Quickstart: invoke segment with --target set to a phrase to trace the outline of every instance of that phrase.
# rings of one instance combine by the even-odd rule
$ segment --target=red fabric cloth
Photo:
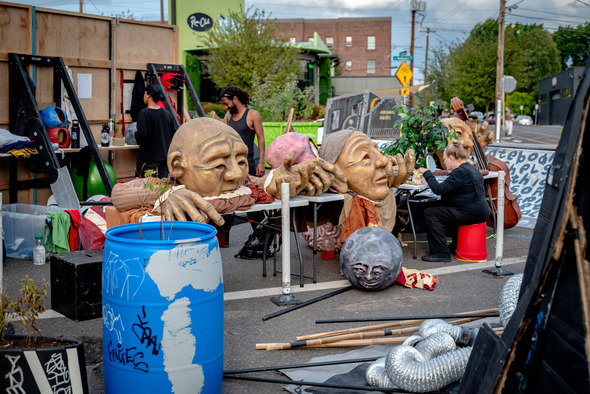
[[[79,229],[81,222],[81,216],[78,210],[65,210],[70,216],[71,222],[69,234],[69,243],[70,251],[77,251],[79,243]]]
[[[91,206],[86,212],[79,229],[79,235],[83,250],[100,249],[104,247],[104,243],[106,238],[104,234],[107,228],[104,210],[105,206]],[[111,197],[105,197],[99,201],[110,201]]]
[[[376,226],[382,227],[373,203],[367,199],[356,196],[354,196],[352,200],[352,204],[349,216],[346,222],[343,234],[341,240],[342,243],[355,231],[363,227]]]
[[[258,188],[251,184],[247,184],[246,186],[252,190],[252,195],[255,199],[255,204],[260,204],[269,203],[273,202],[275,198],[271,195]]]

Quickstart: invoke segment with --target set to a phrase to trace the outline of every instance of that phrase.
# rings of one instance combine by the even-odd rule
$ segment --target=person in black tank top
[[[224,105],[227,112],[224,121],[238,133],[248,148],[248,158],[249,174],[255,176],[263,176],[265,173],[265,146],[264,133],[260,114],[255,110],[247,108],[250,101],[249,93],[233,85],[227,85],[221,90],[220,99]],[[261,222],[264,218],[264,212],[248,213],[248,218],[256,222]],[[233,223],[233,217],[227,217],[224,227],[226,238],[229,244],[229,235],[230,229]],[[258,143],[259,157],[258,163],[255,162],[254,157],[255,148],[254,137],[256,137]],[[264,245],[264,232],[257,236],[259,245]],[[253,257],[259,257],[258,254],[262,255],[262,248],[257,248],[257,253],[253,253]],[[256,223],[250,222],[254,231],[258,227]]]

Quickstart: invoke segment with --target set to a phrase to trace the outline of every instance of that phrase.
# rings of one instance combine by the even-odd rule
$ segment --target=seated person
[[[447,169],[451,171],[449,175],[442,183],[438,182],[430,170],[423,168],[416,170],[423,175],[433,193],[441,196],[441,200],[424,210],[424,218],[427,228],[427,236],[430,254],[421,258],[425,261],[436,262],[451,262],[450,252],[456,249],[458,225],[467,225],[485,222],[489,215],[489,208],[485,197],[483,177],[479,170],[467,161],[467,152],[460,140],[454,140],[444,149],[443,158]],[[453,239],[450,249],[447,243],[447,234]]]
[[[113,206],[120,212],[125,212],[152,204],[163,213],[167,220],[191,220],[201,222],[211,222],[220,227],[224,222],[221,214],[239,210],[246,210],[259,200],[268,201],[265,191],[276,197],[280,196],[281,182],[290,183],[290,195],[294,195],[304,190],[309,194],[320,194],[331,186],[342,191],[347,191],[345,176],[331,164],[319,158],[292,166],[292,158],[285,158],[285,164],[265,177],[259,178],[248,175],[247,148],[238,134],[232,128],[220,121],[208,118],[197,118],[187,122],[178,129],[173,138],[169,148],[167,161],[170,174],[179,185],[164,193],[159,200],[157,194],[145,187],[147,180],[138,179],[122,184],[115,185],[112,194]]]

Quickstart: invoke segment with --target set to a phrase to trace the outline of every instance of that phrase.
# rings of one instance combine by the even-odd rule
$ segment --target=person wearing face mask
[[[426,223],[430,254],[421,258],[425,261],[436,262],[451,262],[451,253],[456,249],[458,226],[474,224],[485,222],[489,215],[489,208],[485,196],[483,176],[475,166],[467,162],[468,154],[460,140],[452,140],[444,150],[443,157],[446,169],[451,171],[450,175],[440,184],[431,171],[425,168],[419,168],[417,171],[424,175],[425,179],[433,193],[441,196],[440,202],[424,210],[424,219]],[[453,239],[450,248],[447,244],[447,234]]]

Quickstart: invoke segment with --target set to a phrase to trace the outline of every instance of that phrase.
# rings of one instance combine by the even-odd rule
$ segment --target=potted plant
[[[6,388],[8,392],[20,393],[39,392],[55,392],[88,393],[88,388],[83,343],[79,340],[42,336],[37,325],[37,318],[45,310],[44,303],[47,298],[49,285],[45,280],[39,285],[27,276],[21,282],[21,286],[18,297],[12,298],[4,294],[0,294],[0,387]],[[6,331],[12,331],[10,321],[14,321],[25,329],[26,335],[16,335]]]
[[[422,167],[426,167],[426,156],[435,153],[436,151],[444,149],[447,145],[448,138],[456,138],[455,133],[449,130],[448,127],[436,118],[436,108],[432,106],[423,110],[411,110],[404,106],[396,106],[395,109],[401,117],[395,124],[394,128],[401,130],[401,137],[397,140],[389,144],[382,149],[383,154],[393,156],[400,152],[403,156],[410,149],[414,149],[416,156],[416,163]]]

